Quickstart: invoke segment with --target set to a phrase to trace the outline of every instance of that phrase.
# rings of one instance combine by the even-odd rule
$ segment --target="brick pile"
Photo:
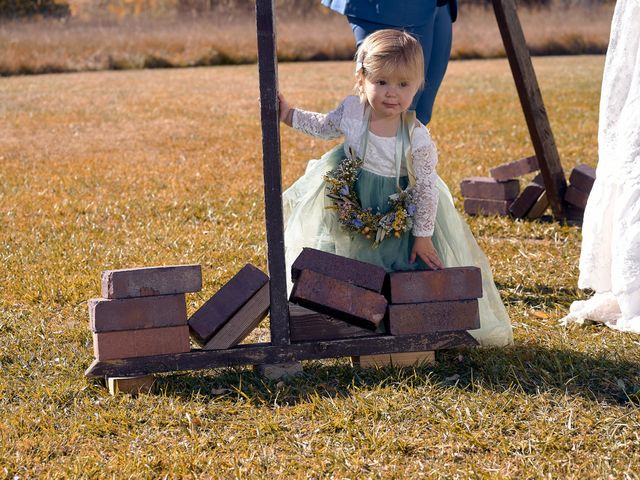
[[[101,298],[92,299],[88,301],[90,325],[93,337],[94,355],[98,361],[103,361],[155,355],[181,353],[190,351],[189,331],[187,319],[185,293],[200,291],[202,284],[201,269],[200,265],[180,265],[103,271],[101,279]],[[140,390],[141,385],[149,386],[149,377],[138,377],[134,378],[107,379],[111,392]]]

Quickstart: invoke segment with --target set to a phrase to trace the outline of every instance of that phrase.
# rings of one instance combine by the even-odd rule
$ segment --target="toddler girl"
[[[290,107],[284,96],[280,95],[280,119],[293,128],[318,137],[329,139],[343,136],[345,141],[318,160],[310,161],[305,174],[284,193],[285,243],[288,268],[304,246],[311,247],[381,266],[388,271],[397,271],[475,265],[482,269],[484,295],[480,301],[481,329],[469,332],[483,345],[504,345],[512,342],[511,327],[506,312],[495,287],[487,260],[464,222],[455,209],[448,188],[436,175],[437,152],[428,130],[415,119],[415,113],[408,110],[415,95],[423,85],[424,60],[420,44],[409,34],[395,30],[380,30],[368,36],[358,49],[356,56],[356,96],[349,96],[334,110],[325,115]]]

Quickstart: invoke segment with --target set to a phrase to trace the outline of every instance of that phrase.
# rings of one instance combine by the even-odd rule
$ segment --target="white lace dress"
[[[363,134],[369,135],[361,175],[366,177],[362,183],[371,185],[370,181],[379,181],[394,186],[396,179],[395,162],[396,138],[378,137],[366,131],[364,108],[357,97],[348,97],[339,107],[327,115],[295,110],[293,116],[293,126],[300,131],[323,138],[345,137],[343,143],[320,158],[309,162],[305,174],[283,193],[283,207],[285,226],[285,247],[288,276],[292,263],[304,247],[310,247],[377,264],[394,271],[419,268],[418,263],[408,264],[410,244],[406,237],[385,239],[379,248],[373,249],[370,241],[358,234],[350,235],[339,227],[334,212],[325,208],[328,204],[323,176],[339,164],[350,146],[362,158]],[[479,301],[481,328],[469,332],[484,346],[502,346],[512,343],[512,330],[506,311],[495,286],[487,258],[477,244],[465,222],[456,210],[448,188],[436,174],[437,150],[426,127],[420,125],[413,130],[410,147],[416,182],[417,209],[414,218],[413,235],[418,236],[431,236],[438,254],[446,267],[475,265],[482,269],[483,296]],[[361,203],[366,207],[366,192],[359,192]],[[393,253],[391,259],[381,257],[385,251]],[[406,175],[406,166],[400,168],[400,175]],[[397,250],[393,245],[385,242],[397,242]]]
[[[605,64],[600,105],[599,136],[599,160],[596,172],[596,179],[586,207],[582,232],[583,237],[580,261],[579,287],[594,289],[595,295],[585,301],[575,301],[570,308],[570,314],[564,318],[565,322],[590,320],[604,323],[615,329],[640,333],[640,0],[618,0],[613,16],[610,41]]]

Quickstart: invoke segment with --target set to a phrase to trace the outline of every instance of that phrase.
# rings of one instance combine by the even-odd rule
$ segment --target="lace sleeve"
[[[341,125],[344,109],[344,101],[336,109],[326,114],[306,111],[298,109],[294,109],[292,120],[292,125],[295,129],[313,136],[319,137],[325,139],[332,139],[343,135]]]
[[[412,153],[414,170],[416,178],[415,192],[416,204],[416,212],[414,218],[413,234],[417,237],[428,237],[433,235],[438,201],[438,192],[436,184],[437,178],[436,170],[437,156],[437,152],[436,147],[431,138],[429,133],[425,127],[419,125],[414,132],[414,138],[412,142]]]

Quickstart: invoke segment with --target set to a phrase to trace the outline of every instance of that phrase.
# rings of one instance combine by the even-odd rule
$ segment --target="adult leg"
[[[425,53],[425,87],[418,97],[416,105],[417,118],[425,125],[431,121],[433,107],[437,93],[446,72],[450,55],[452,42],[452,24],[449,5],[437,7],[435,19],[431,30],[427,24],[420,33],[416,32],[419,37]]]

